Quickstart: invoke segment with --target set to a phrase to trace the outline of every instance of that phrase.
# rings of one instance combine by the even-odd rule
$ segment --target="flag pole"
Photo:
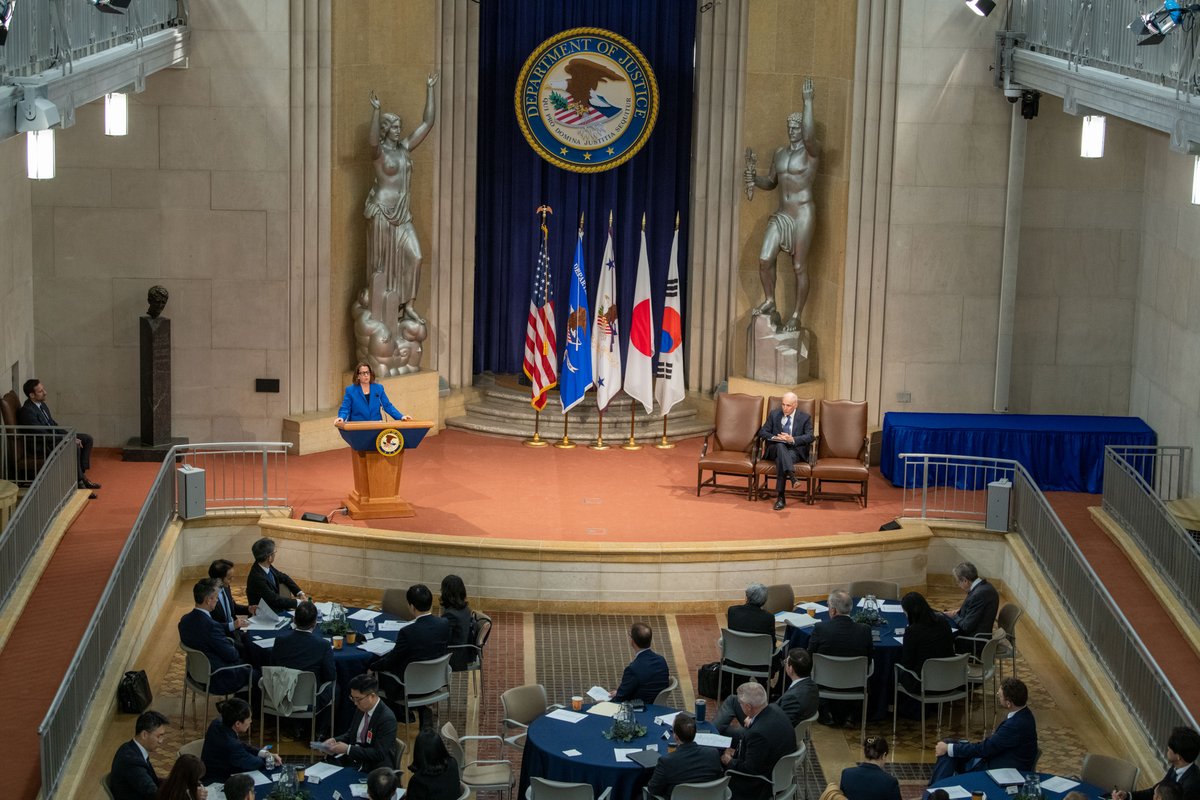
[[[576,447],[576,443],[570,440],[568,434],[568,428],[569,412],[563,413],[563,435],[562,439],[554,443],[554,447],[561,449],[573,449]]]
[[[664,413],[663,420],[663,428],[661,440],[654,445],[657,449],[663,450],[675,448],[675,444],[668,441],[667,436],[667,423],[668,417]]]
[[[636,404],[631,397],[630,431],[629,438],[625,444],[621,445],[621,449],[630,451],[634,451],[642,449],[642,445],[636,443],[634,435],[635,429]]]
[[[604,443],[602,434],[603,418],[603,411],[599,409],[598,414],[597,439],[589,446],[589,449],[600,451],[602,451],[610,449],[610,445]]]
[[[540,422],[540,410],[535,410],[535,428],[533,437],[522,441],[525,446],[538,448],[547,446],[548,442],[540,438],[539,430]]]

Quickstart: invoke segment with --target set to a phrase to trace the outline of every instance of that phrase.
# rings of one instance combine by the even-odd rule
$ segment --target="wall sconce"
[[[1104,153],[1106,117],[1097,115],[1083,116],[1080,154],[1081,158],[1102,158]]]
[[[125,93],[116,92],[105,95],[105,136],[125,136],[128,132],[128,97]]]

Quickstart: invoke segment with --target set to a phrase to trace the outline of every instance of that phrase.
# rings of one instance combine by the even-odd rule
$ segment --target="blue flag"
[[[590,331],[591,316],[588,304],[582,241],[584,233],[580,229],[572,270],[566,330],[566,339],[560,383],[561,402],[564,415],[582,401],[587,391],[592,385],[592,355]]]

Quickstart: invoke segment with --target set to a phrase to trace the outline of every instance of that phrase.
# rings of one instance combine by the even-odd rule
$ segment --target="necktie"
[[[234,615],[233,615],[228,596],[225,590],[221,590],[220,595],[223,609],[224,609],[226,620],[231,625],[234,621]]]
[[[39,405],[40,416],[45,426],[49,426],[53,424],[52,418],[50,416],[47,408],[45,404]]]
[[[784,417],[783,432],[790,434],[791,432],[791,414]]]
[[[278,586],[276,578],[273,569],[268,569],[267,574],[269,582],[273,590],[277,590]]]
[[[358,735],[358,744],[367,744],[367,734],[369,727],[370,714],[368,713],[363,715],[363,718]]]

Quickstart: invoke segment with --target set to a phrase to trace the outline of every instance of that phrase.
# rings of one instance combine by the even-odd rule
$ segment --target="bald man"
[[[814,438],[811,417],[798,410],[798,397],[794,392],[783,394],[781,408],[770,411],[757,436],[766,442],[765,458],[774,461],[776,466],[776,489],[777,497],[774,510],[785,509],[785,488],[787,481],[796,482],[794,468],[797,463],[806,462],[809,457],[809,447]]]

